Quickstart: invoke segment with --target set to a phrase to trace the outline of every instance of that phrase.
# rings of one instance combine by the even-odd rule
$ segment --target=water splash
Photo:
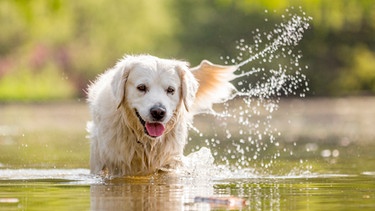
[[[0,169],[0,181],[15,180],[25,181],[32,180],[54,181],[59,181],[60,183],[69,184],[99,184],[103,181],[99,176],[91,175],[89,169]]]
[[[233,57],[227,56],[221,58],[226,65],[233,65],[237,67],[236,76],[232,82],[236,85],[237,91],[233,99],[221,105],[217,105],[215,109],[217,113],[214,118],[209,120],[211,127],[201,132],[196,128],[203,128],[199,126],[192,128],[199,135],[199,139],[205,138],[205,146],[211,148],[216,162],[228,166],[232,166],[235,171],[247,168],[256,168],[267,169],[272,166],[283,153],[294,154],[291,150],[284,147],[277,139],[282,135],[272,124],[272,115],[278,108],[281,97],[290,95],[302,97],[309,91],[307,78],[304,73],[308,67],[301,64],[302,52],[295,49],[303,37],[304,32],[309,28],[309,22],[313,19],[300,10],[298,14],[287,9],[285,15],[281,15],[281,23],[275,25],[271,31],[262,31],[257,29],[252,32],[252,42],[241,39],[237,42],[236,50],[239,54]],[[201,148],[197,146],[193,151]]]

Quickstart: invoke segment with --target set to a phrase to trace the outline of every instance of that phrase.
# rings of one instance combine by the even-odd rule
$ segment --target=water
[[[153,208],[163,210],[228,210],[232,207],[217,207],[204,203],[194,203],[194,197],[214,196],[219,197],[234,196],[243,198],[250,203],[245,207],[232,209],[253,210],[358,210],[375,210],[375,132],[372,127],[375,123],[375,98],[345,98],[343,99],[288,99],[280,102],[278,112],[273,114],[274,124],[282,134],[278,139],[280,146],[291,150],[293,155],[286,153],[277,158],[277,164],[271,166],[273,173],[263,172],[257,167],[241,168],[230,168],[217,160],[214,165],[203,165],[212,161],[208,153],[190,157],[192,162],[195,158],[197,163],[191,163],[187,170],[169,174],[159,174],[147,177],[136,177],[124,178],[111,181],[102,179],[89,174],[88,165],[89,144],[83,129],[88,116],[87,106],[83,103],[0,105],[0,210],[102,210],[106,209],[111,210],[145,210]],[[210,127],[213,120],[201,115],[197,120],[198,128]],[[205,145],[203,139],[195,138],[187,147],[187,153],[198,145]],[[220,142],[215,149],[219,154],[226,153]]]
[[[109,180],[88,174],[89,143],[86,138],[85,123],[89,118],[87,106],[80,102],[40,104],[0,104],[0,210],[358,210],[375,210],[375,133],[373,129],[375,118],[375,98],[323,99],[280,99],[285,95],[303,96],[308,90],[304,73],[307,67],[301,64],[301,52],[295,51],[294,47],[300,40],[310,18],[289,13],[281,17],[282,22],[270,31],[255,30],[252,38],[254,45],[242,38],[238,43],[239,56],[223,58],[224,63],[237,65],[237,97],[227,103],[215,106],[215,110],[222,115],[203,115],[196,118],[194,126],[199,130],[190,131],[190,140],[185,153],[195,152],[186,158],[186,167],[174,172],[165,173],[159,172],[153,175],[142,177],[127,177]],[[245,200],[247,205],[239,206],[222,205],[196,202],[196,197],[232,197]]]
[[[104,181],[89,175],[87,170],[73,169],[47,170],[18,170],[17,175],[23,175],[23,178],[13,179],[7,179],[1,178],[0,185],[0,210],[211,210],[215,209],[226,210],[331,210],[373,210],[375,206],[375,172],[364,172],[358,175],[352,174],[319,174],[307,175],[267,176],[243,175],[243,178],[232,177],[234,178],[218,179],[212,178],[169,175],[155,175],[150,177],[125,178],[109,181]],[[196,196],[223,197],[234,196],[242,198],[247,201],[247,205],[242,207],[215,206],[203,203],[193,203]]]
[[[300,173],[281,176],[267,175],[259,175],[248,172],[231,172],[221,168],[222,174],[201,175],[171,174],[158,174],[146,177],[130,177],[107,181],[89,174],[88,169],[49,169],[45,170],[26,169],[0,170],[0,210],[135,210],[210,210],[214,209],[227,210],[332,210],[373,210],[375,206],[375,172],[364,171],[358,175],[353,172],[349,174],[339,173]],[[193,203],[196,196],[223,197],[234,196],[242,198],[247,201],[247,205],[242,207],[215,206],[203,203]],[[359,165],[355,162],[347,162],[346,165]]]
[[[214,118],[210,117],[213,123],[208,130],[193,127],[200,138],[205,140],[205,145],[213,150],[213,154],[217,162],[221,163],[234,169],[248,168],[250,167],[271,173],[271,166],[278,162],[278,158],[284,154],[290,154],[294,152],[280,145],[278,138],[282,135],[273,124],[273,113],[278,110],[281,96],[293,96],[304,97],[305,93],[309,91],[307,78],[304,73],[309,66],[301,65],[302,52],[294,49],[303,38],[303,33],[309,28],[309,24],[312,18],[307,16],[301,9],[286,9],[286,13],[280,16],[280,24],[273,25],[270,30],[262,29],[256,29],[251,33],[250,42],[244,38],[239,40],[236,47],[238,54],[232,58],[228,56],[221,58],[224,64],[234,65],[236,69],[233,82],[237,89],[225,104],[215,106],[216,114]],[[220,153],[216,150],[218,145],[226,150],[220,149]],[[192,151],[198,150],[201,146],[196,146]]]

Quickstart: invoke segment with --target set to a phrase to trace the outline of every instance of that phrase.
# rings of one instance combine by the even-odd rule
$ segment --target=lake
[[[221,137],[221,131],[210,133],[214,119],[206,115],[196,116],[194,126],[203,131],[203,135],[191,129],[190,134],[191,138],[186,148],[186,154],[197,150],[198,157],[190,157],[190,167],[176,172],[164,173],[160,172],[153,175],[142,177],[125,177],[111,180],[90,175],[88,168],[89,158],[89,141],[86,137],[85,125],[89,117],[87,106],[83,101],[23,104],[0,104],[0,210],[375,210],[375,98],[368,97],[352,98],[322,98],[292,99],[281,99],[279,109],[272,114],[272,127],[277,129],[281,135],[276,137],[278,148],[267,146],[246,166],[231,165],[240,157],[232,153],[228,156],[228,143],[224,140],[215,144],[205,141],[212,136]],[[202,147],[210,147],[216,163],[208,165],[206,161],[211,156],[207,149],[198,151]],[[240,140],[241,136],[236,133],[229,140]],[[257,151],[255,145],[251,145],[248,152]],[[223,162],[222,158],[227,156],[227,161]]]

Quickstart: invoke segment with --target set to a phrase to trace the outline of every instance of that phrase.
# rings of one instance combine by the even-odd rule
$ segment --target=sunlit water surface
[[[361,159],[339,158],[334,161],[327,159],[320,159],[322,166],[326,166],[328,162],[332,168],[323,170],[317,173],[293,171],[284,175],[266,175],[254,173],[251,169],[232,171],[224,166],[204,165],[201,161],[207,159],[207,155],[201,154],[190,161],[197,163],[196,167],[175,172],[164,173],[160,172],[146,177],[128,177],[109,180],[91,175],[88,169],[4,169],[0,170],[0,210],[359,210],[375,210],[375,155],[361,154]],[[194,202],[195,197],[237,197],[246,201],[246,205],[236,206],[222,205]],[[360,167],[362,163],[372,162],[372,164]]]

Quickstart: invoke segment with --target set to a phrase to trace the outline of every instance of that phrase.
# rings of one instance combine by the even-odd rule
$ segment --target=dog
[[[230,81],[234,79],[235,66],[226,66],[216,65],[204,59],[198,67],[190,68],[188,62],[171,59],[164,59],[149,55],[126,55],[112,68],[104,72],[87,89],[89,109],[93,121],[88,121],[87,128],[91,142],[90,163],[90,170],[92,174],[105,174],[112,177],[144,175],[152,174],[160,170],[175,169],[183,165],[183,151],[187,141],[188,127],[192,122],[194,115],[204,112],[208,113],[213,112],[212,108],[213,104],[222,102],[233,96],[236,90]]]

